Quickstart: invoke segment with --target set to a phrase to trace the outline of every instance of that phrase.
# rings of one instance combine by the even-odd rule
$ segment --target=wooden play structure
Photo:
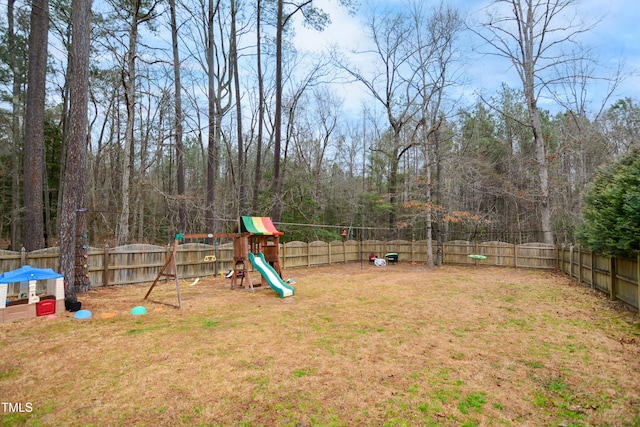
[[[257,217],[241,216],[239,220],[238,228],[239,232],[233,236],[234,242],[234,272],[231,283],[231,290],[237,287],[250,290],[263,289],[268,287],[267,279],[261,275],[261,281],[254,284],[251,278],[248,267],[252,264],[249,258],[249,253],[257,254],[262,253],[266,262],[272,267],[279,276],[281,276],[281,268],[279,258],[279,238],[283,233],[278,231],[273,224],[270,217]]]
[[[182,308],[179,277],[176,262],[176,253],[180,241],[187,239],[233,239],[234,252],[231,282],[231,289],[243,289],[252,291],[264,289],[271,287],[283,297],[293,295],[293,288],[282,282],[279,255],[279,238],[283,233],[276,229],[270,217],[257,217],[243,216],[238,218],[237,233],[177,234],[173,242],[172,249],[160,271],[144,298],[148,298],[151,292],[161,278],[172,278],[175,282],[178,301],[178,308]],[[252,263],[261,274],[261,281],[253,283],[250,267]],[[215,255],[206,255],[205,261],[212,262],[216,261]]]

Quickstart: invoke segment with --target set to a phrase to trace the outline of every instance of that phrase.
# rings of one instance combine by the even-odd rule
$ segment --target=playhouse
[[[0,301],[4,302],[0,308],[0,322],[9,322],[64,312],[65,308],[64,299],[64,276],[49,269],[39,269],[27,265],[13,271],[0,274]],[[19,284],[18,300],[7,302],[8,288],[10,284]],[[39,281],[46,281],[46,296],[37,296],[37,285]]]

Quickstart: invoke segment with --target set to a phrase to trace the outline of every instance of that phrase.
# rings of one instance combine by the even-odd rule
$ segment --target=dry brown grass
[[[442,426],[503,425],[560,426],[579,425],[610,426],[640,425],[640,330],[637,316],[557,273],[496,268],[445,267],[431,270],[403,264],[383,268],[354,264],[284,272],[297,280],[294,298],[280,299],[270,290],[253,293],[228,290],[228,280],[215,277],[192,286],[182,285],[183,310],[142,299],[149,286],[98,289],[80,297],[84,307],[95,314],[91,320],[76,320],[68,313],[55,320],[38,319],[0,326],[0,400],[31,405],[33,412],[10,413],[0,407],[2,425],[189,426],[278,426],[435,425]],[[152,291],[152,300],[175,303],[175,287],[164,283]],[[130,316],[131,307],[142,304],[151,311],[145,316]],[[100,319],[100,314],[116,312],[114,319]]]

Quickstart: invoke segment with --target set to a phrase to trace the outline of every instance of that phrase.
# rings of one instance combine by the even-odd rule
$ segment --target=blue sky
[[[609,104],[620,98],[630,97],[640,104],[640,0],[580,0],[578,10],[585,20],[592,22],[599,21],[594,29],[585,34],[584,40],[593,47],[602,65],[601,73],[607,73],[606,68],[615,68],[619,60],[623,61],[627,77],[610,100]],[[313,0],[318,6],[330,13],[332,24],[322,33],[298,25],[294,42],[300,51],[326,52],[330,45],[335,44],[346,50],[366,47],[370,42],[365,35],[364,22],[367,10],[374,4],[403,6],[412,0],[360,0],[360,9],[355,16],[351,16],[342,8],[337,5],[337,0]],[[514,88],[520,88],[520,83],[517,76],[506,59],[472,54],[471,39],[466,35],[464,68],[468,81],[465,86],[459,89],[471,103],[481,91],[486,97],[495,94],[499,90],[503,82]],[[361,85],[353,84],[346,87],[341,87],[339,93],[344,99],[344,107],[350,115],[360,113],[364,101],[372,101],[370,96]],[[448,0],[447,4],[458,7],[463,16],[472,17],[493,0]],[[592,87],[590,94],[594,105],[599,105],[604,88]],[[0,0],[0,10],[6,10],[6,0]],[[101,0],[94,0],[94,9],[99,6]],[[542,102],[540,107],[552,109],[549,105]],[[437,5],[437,1],[432,1],[428,4]],[[164,36],[164,42],[168,42],[169,38]],[[353,57],[354,62],[362,59]],[[55,48],[50,53],[55,54]]]
[[[640,2],[636,0],[583,0],[578,3],[578,13],[586,22],[596,23],[596,27],[583,35],[581,40],[592,48],[602,67],[597,71],[605,76],[622,61],[626,78],[607,105],[619,98],[630,97],[640,103]],[[336,0],[315,0],[317,5],[331,14],[332,24],[322,33],[300,27],[297,28],[295,42],[298,49],[320,52],[325,51],[330,45],[335,44],[346,50],[366,47],[369,42],[366,37],[363,23],[364,11],[374,3],[363,0],[356,16],[349,16],[344,9],[337,6]],[[520,83],[517,76],[506,59],[470,53],[464,66],[468,72],[469,81],[464,90],[471,98],[480,91],[489,96],[497,91],[504,82],[511,87],[520,88]],[[490,1],[467,0],[450,0],[447,4],[458,7],[463,16],[472,17],[477,16]],[[361,87],[349,87],[343,93],[345,97],[345,107],[355,111],[367,96]],[[593,109],[598,109],[606,89],[603,85],[591,85],[589,93]],[[544,100],[540,102],[543,108],[554,109],[553,103]],[[382,4],[396,3],[400,8],[406,0],[391,0]],[[465,41],[465,48],[475,41],[468,39],[468,45]]]

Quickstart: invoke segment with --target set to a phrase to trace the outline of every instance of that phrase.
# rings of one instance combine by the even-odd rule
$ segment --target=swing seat
[[[208,255],[204,257],[204,262],[215,262],[216,260],[216,256],[214,255]]]

